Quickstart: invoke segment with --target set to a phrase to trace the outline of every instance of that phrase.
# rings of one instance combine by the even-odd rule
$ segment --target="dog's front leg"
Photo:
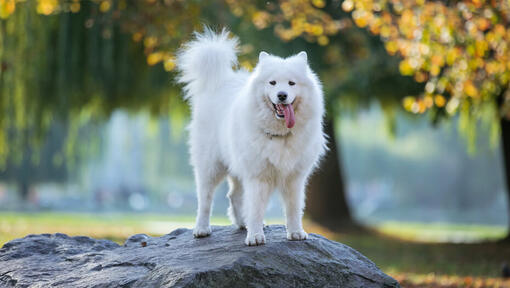
[[[245,188],[243,208],[244,208],[244,216],[247,227],[247,236],[245,242],[246,245],[252,246],[265,244],[265,236],[263,230],[263,219],[266,208],[272,189],[270,185],[262,181],[256,180],[249,180],[242,183]]]
[[[282,187],[282,197],[285,203],[287,238],[290,240],[303,240],[307,239],[307,234],[304,230],[302,226],[302,221],[303,211],[305,203],[305,195],[306,177],[296,177],[298,178],[290,177],[285,183],[284,187]]]

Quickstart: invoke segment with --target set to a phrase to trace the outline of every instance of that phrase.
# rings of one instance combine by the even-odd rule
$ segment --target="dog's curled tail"
[[[196,91],[213,90],[231,76],[233,72],[233,67],[237,64],[238,38],[229,36],[229,31],[224,28],[219,34],[207,27],[204,27],[204,32],[200,33],[194,32],[195,39],[185,44],[179,52],[177,56],[177,68],[180,73],[177,79],[179,83],[184,84],[184,99],[188,99],[193,97]]]

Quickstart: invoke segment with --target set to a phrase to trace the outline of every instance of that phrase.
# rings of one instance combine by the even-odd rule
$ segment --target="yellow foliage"
[[[430,73],[432,76],[436,76],[439,75],[440,71],[441,71],[439,66],[437,65],[432,65],[430,68]]]
[[[240,62],[240,66],[248,71],[252,71],[253,70],[253,66],[251,62],[245,60]]]
[[[421,71],[417,71],[414,75],[414,79],[419,83],[421,83],[427,81],[428,77],[427,74]]]
[[[425,101],[421,100],[423,101],[419,101],[418,104],[418,113],[422,114],[423,113],[427,110],[427,107]]]
[[[329,38],[326,36],[323,35],[319,37],[317,41],[318,41],[318,44],[322,46],[326,46],[329,42]]]
[[[72,4],[71,2],[70,8],[71,12],[75,13],[79,12],[79,11],[81,7],[80,8],[80,3],[78,2],[73,2]]]
[[[394,55],[398,50],[398,47],[396,42],[394,41],[389,41],[385,43],[385,47],[387,51],[390,55]]]
[[[316,42],[320,45],[329,45],[329,36],[338,33],[338,31],[346,27],[345,20],[335,20],[328,11],[322,10],[326,5],[326,0],[287,0],[277,1],[278,5],[275,3],[267,2],[265,8],[261,8],[252,1],[244,0],[238,1],[230,0],[226,0],[232,13],[237,16],[243,16],[252,21],[256,28],[263,29],[273,24],[275,33],[278,37],[284,41],[289,41],[302,35],[307,41]],[[284,25],[284,21],[290,24],[291,25]]]
[[[434,100],[436,106],[439,107],[444,107],[445,103],[446,103],[446,99],[441,95],[437,94],[439,95],[435,95]]]
[[[371,19],[371,13],[370,15],[367,11],[361,10],[354,10],[352,14],[354,21],[357,26],[362,28],[365,27],[369,24],[369,20]]]
[[[318,8],[324,8],[326,4],[324,0],[312,0],[312,4]]]
[[[0,19],[5,19],[8,17],[13,13],[14,13],[16,6],[15,0],[0,0]]]
[[[405,110],[410,111],[412,110],[412,107],[415,101],[415,98],[411,96],[407,96],[402,100],[402,104]]]
[[[99,10],[103,13],[105,13],[109,11],[111,7],[111,2],[108,0],[104,0],[103,2],[102,0],[99,6]]]
[[[380,35],[384,38],[388,38],[390,36],[391,32],[391,28],[389,26],[385,25],[383,25],[379,30]]]
[[[163,60],[164,56],[165,55],[161,52],[156,52],[149,54],[147,57],[147,64],[151,66],[155,65]]]
[[[414,71],[413,67],[410,64],[408,60],[402,60],[400,63],[399,68],[400,72],[404,75],[410,76],[408,75],[413,75]]]
[[[459,107],[465,107],[466,97],[482,99],[482,101],[494,101],[495,94],[499,89],[504,89],[510,85],[510,30],[502,15],[510,15],[510,1],[461,0],[452,2],[441,1],[373,0],[347,0],[342,3],[342,9],[348,12],[353,10],[352,17],[357,26],[368,28],[372,33],[380,35],[385,44],[386,51],[391,55],[396,54],[402,57],[399,67],[401,74],[415,77],[415,81],[422,82],[432,79],[435,90],[438,94],[430,98],[425,96],[413,102],[408,99],[403,102],[404,108],[415,113],[422,113],[423,107],[430,108],[433,101],[437,107],[445,107],[449,114],[457,113]],[[463,113],[470,114],[479,110],[473,109]],[[451,98],[447,104],[444,94]],[[440,80],[435,78],[441,76]]]
[[[59,4],[58,0],[38,0],[38,4],[36,9],[37,13],[45,15],[49,15],[53,13],[58,11],[59,5]]]
[[[315,36],[321,36],[323,34],[323,30],[324,31],[322,26],[320,25],[313,25],[310,27],[312,27],[310,32],[309,33]]]
[[[267,27],[270,21],[270,14],[264,11],[257,11],[252,17],[252,21],[255,26],[259,29],[263,29]]]
[[[423,102],[426,108],[429,108],[433,106],[434,105],[434,101],[432,96],[431,95],[427,95],[423,98]]]
[[[478,95],[478,91],[477,89],[471,81],[466,81],[464,84],[464,91],[466,94],[467,95],[471,97],[477,97]]]
[[[176,64],[175,62],[175,58],[171,57],[167,57],[167,58],[164,62],[164,67],[165,71],[171,71],[175,68]]]
[[[144,39],[144,46],[148,48],[152,48],[157,45],[158,41],[158,38],[154,36],[149,36]]]
[[[444,58],[440,55],[436,54],[431,57],[431,62],[432,64],[440,67],[444,65]]]
[[[460,53],[459,53],[458,49],[449,49],[446,56],[448,66],[449,65],[453,65],[457,59]]]

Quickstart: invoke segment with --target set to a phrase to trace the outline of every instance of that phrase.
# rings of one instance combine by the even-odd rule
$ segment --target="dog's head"
[[[317,110],[322,106],[322,96],[319,81],[308,65],[306,52],[301,52],[296,55],[287,58],[283,58],[269,54],[262,51],[259,55],[259,61],[254,71],[256,85],[258,92],[257,101],[265,106],[265,110],[261,112],[266,118],[271,116],[272,122],[276,121],[281,127],[284,124],[287,129],[291,129],[298,121],[306,121],[313,114],[321,113]]]

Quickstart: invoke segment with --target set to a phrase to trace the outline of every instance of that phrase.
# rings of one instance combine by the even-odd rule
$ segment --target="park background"
[[[324,85],[327,113],[324,129],[330,138],[330,152],[309,184],[305,228],[356,248],[372,260],[385,272],[399,280],[404,287],[510,287],[510,281],[501,277],[510,273],[509,200],[510,127],[508,123],[510,92],[510,1],[338,0],[223,1],[141,0],[0,0],[0,245],[28,234],[57,232],[111,239],[120,243],[133,233],[165,234],[179,227],[192,227],[196,205],[193,177],[186,146],[189,111],[175,82],[175,57],[177,49],[205,24],[216,29],[227,27],[241,39],[239,67],[252,70],[261,49],[283,57],[307,50],[311,68],[317,72]],[[228,225],[225,183],[215,193],[213,225]],[[281,206],[276,194],[267,211],[267,223],[283,223]]]

